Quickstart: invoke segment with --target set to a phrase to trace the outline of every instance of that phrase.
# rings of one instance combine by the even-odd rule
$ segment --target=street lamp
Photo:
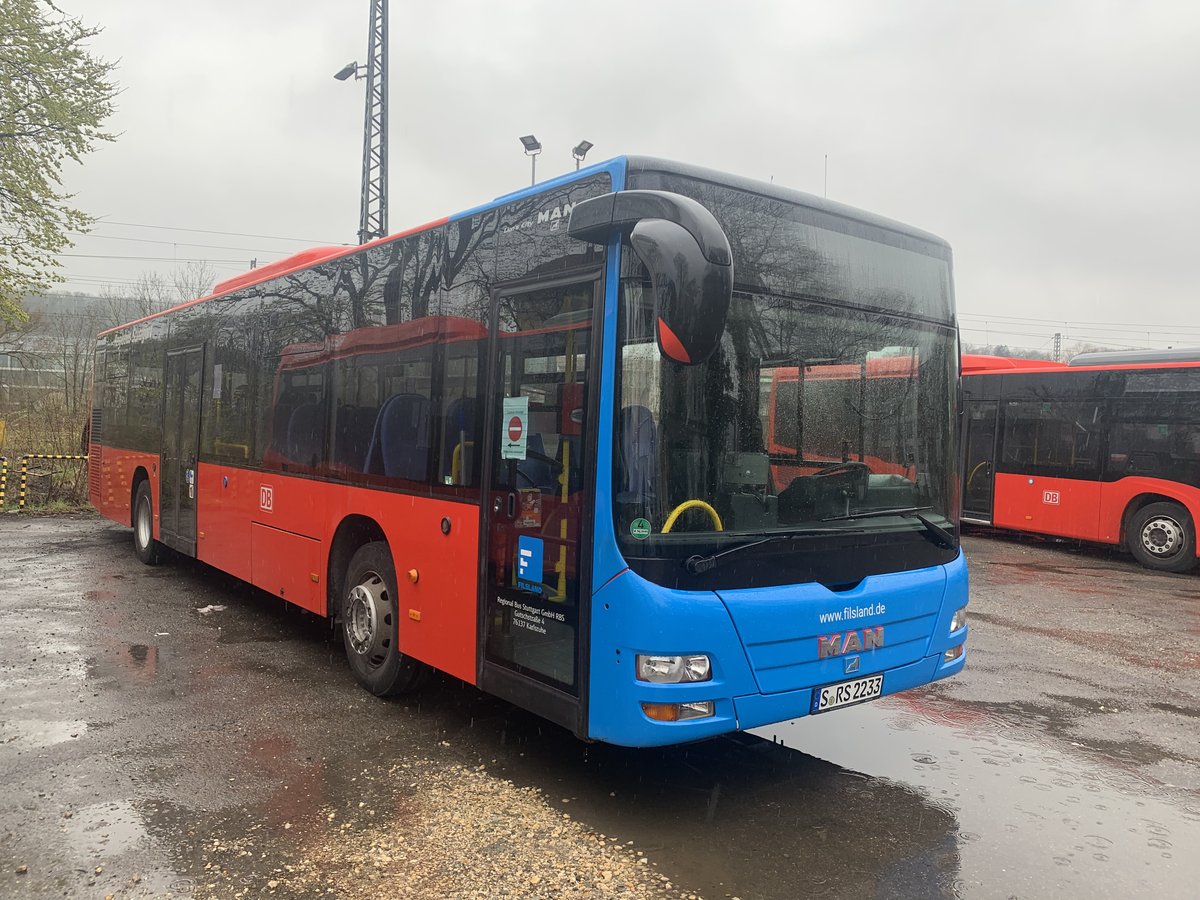
[[[531,185],[536,184],[536,156],[542,151],[542,144],[532,135],[527,135],[519,138],[524,148],[525,154],[531,158]]]
[[[340,70],[333,76],[336,80],[343,81],[348,80],[352,75],[357,81],[365,77],[365,73],[360,74],[360,68],[365,70],[366,66],[361,66],[356,62],[350,62]]]
[[[584,140],[572,149],[572,155],[576,163],[576,170],[578,171],[583,160],[589,150],[593,148],[594,144],[588,141]]]

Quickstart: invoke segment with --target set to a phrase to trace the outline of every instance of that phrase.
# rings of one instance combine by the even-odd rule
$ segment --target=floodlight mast
[[[387,180],[388,160],[387,137],[387,45],[388,23],[387,0],[372,0],[366,78],[367,83],[364,122],[359,240],[360,244],[385,236],[387,232]]]
[[[575,161],[575,167],[578,172],[580,166],[586,155],[595,145],[587,140],[583,140],[572,149],[572,155]]]
[[[531,158],[531,186],[536,184],[536,158],[543,148],[541,144],[534,135],[530,134],[519,138],[523,146],[525,154]]]

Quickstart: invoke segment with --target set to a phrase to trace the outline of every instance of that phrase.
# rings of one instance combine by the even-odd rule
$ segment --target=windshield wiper
[[[837,527],[828,528],[805,528],[770,534],[760,539],[735,546],[717,553],[706,556],[694,555],[685,560],[684,565],[690,574],[699,574],[714,569],[724,558],[758,546],[799,537],[831,534],[844,535],[865,533],[864,529],[849,529]]]
[[[922,506],[869,510],[837,516],[822,518],[821,522],[844,521],[892,516],[896,516],[916,519],[935,540],[935,542],[947,549],[953,549],[956,544],[952,533],[922,514],[932,510],[932,506]]]

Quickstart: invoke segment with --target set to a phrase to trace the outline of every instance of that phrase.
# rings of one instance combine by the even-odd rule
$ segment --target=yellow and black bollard
[[[88,460],[88,455],[70,454],[26,454],[20,457],[20,468],[18,509],[24,509],[26,504],[29,460],[33,459],[54,460]],[[0,499],[2,499],[2,493],[0,493]]]

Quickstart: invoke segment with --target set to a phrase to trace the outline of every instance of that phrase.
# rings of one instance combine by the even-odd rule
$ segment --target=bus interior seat
[[[430,400],[422,396],[413,394],[397,394],[388,398],[379,410],[366,459],[365,472],[416,481],[427,480],[431,430]]]
[[[618,502],[643,504],[652,502],[655,496],[654,485],[655,468],[657,461],[657,428],[652,414],[648,408],[638,405],[622,407],[620,414],[621,440],[618,449],[618,482],[616,496]]]
[[[291,462],[313,468],[317,467],[322,457],[323,441],[324,407],[316,403],[305,403],[296,407],[292,412],[288,422],[286,446],[286,456]]]

